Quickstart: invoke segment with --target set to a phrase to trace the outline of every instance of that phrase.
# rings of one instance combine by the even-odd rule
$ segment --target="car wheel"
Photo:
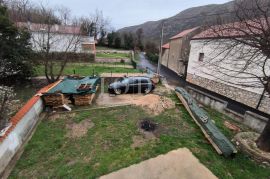
[[[145,94],[147,94],[151,92],[151,87],[150,89],[149,87],[145,89]]]
[[[121,93],[121,89],[116,89],[118,88],[114,89],[114,91],[116,95],[120,95]]]

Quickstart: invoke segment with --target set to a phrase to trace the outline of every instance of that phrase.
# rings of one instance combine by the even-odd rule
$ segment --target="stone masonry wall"
[[[259,101],[261,95],[245,90],[235,87],[231,86],[215,81],[211,80],[198,76],[190,74],[188,74],[187,77],[187,81],[193,84],[197,85],[214,92],[227,97],[234,100],[254,108],[256,108],[257,105]],[[263,99],[259,108],[260,111],[270,114],[269,108],[270,106],[270,98],[265,96]]]

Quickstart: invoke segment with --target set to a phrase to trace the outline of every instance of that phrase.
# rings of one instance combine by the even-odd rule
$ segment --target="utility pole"
[[[160,75],[161,60],[162,58],[162,52],[163,38],[164,25],[164,21],[162,21],[161,35],[160,38],[160,45],[159,58],[158,63],[157,74]]]

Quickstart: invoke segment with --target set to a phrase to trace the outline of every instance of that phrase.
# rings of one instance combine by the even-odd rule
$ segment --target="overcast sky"
[[[117,29],[128,26],[141,24],[147,21],[152,21],[157,20],[175,15],[181,11],[191,7],[193,7],[210,4],[220,4],[230,1],[228,0],[46,0],[51,6],[58,5],[64,5],[72,10],[72,14],[78,16],[85,15],[85,16],[93,12],[97,9],[103,11],[104,16],[110,18],[113,28]],[[40,0],[32,0],[35,2],[40,2]]]

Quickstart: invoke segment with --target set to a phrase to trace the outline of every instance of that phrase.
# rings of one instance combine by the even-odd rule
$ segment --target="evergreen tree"
[[[129,34],[125,33],[124,36],[124,48],[128,50],[130,50],[134,49],[135,45],[134,37],[133,37],[132,33],[127,33]]]
[[[121,43],[121,38],[118,36],[117,36],[114,41],[114,47],[117,48],[121,48],[122,42]]]
[[[2,83],[7,82],[11,82],[15,80],[21,80],[26,78],[32,75],[32,70],[30,62],[30,58],[32,53],[30,41],[30,34],[26,31],[17,29],[9,19],[7,11],[7,8],[0,4],[0,79]]]
[[[113,31],[114,32],[108,33],[107,37],[108,43],[108,47],[113,47],[114,45],[114,44],[116,37],[117,34]]]

